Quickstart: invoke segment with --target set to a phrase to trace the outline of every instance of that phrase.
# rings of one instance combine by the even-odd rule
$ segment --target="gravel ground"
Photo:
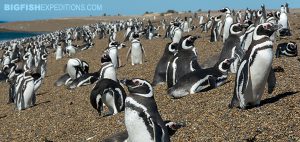
[[[183,121],[187,123],[186,127],[178,130],[171,140],[175,142],[188,141],[194,142],[205,141],[300,141],[300,82],[299,78],[300,68],[299,57],[284,57],[274,60],[273,66],[280,66],[284,68],[284,72],[276,73],[277,81],[277,85],[274,92],[270,95],[265,92],[263,96],[261,106],[249,110],[229,109],[227,106],[231,100],[234,84],[235,75],[230,75],[228,83],[216,89],[207,92],[190,95],[181,99],[174,100],[166,95],[166,85],[160,85],[155,87],[155,98],[161,115],[163,119],[176,121]],[[46,140],[57,141],[100,141],[105,138],[118,132],[125,130],[124,121],[124,113],[120,113],[114,116],[106,117],[99,117],[96,111],[92,107],[89,101],[90,92],[93,85],[79,88],[73,90],[69,90],[64,87],[54,87],[54,83],[57,78],[63,74],[63,65],[67,62],[68,58],[56,61],[52,53],[48,59],[48,68],[47,75],[42,86],[37,93],[37,101],[36,106],[23,111],[16,111],[14,104],[7,104],[8,94],[8,84],[4,82],[0,82],[0,91],[3,93],[0,96],[0,142],[17,141],[42,141]],[[152,81],[156,64],[163,53],[165,45],[169,40],[161,39],[147,40],[141,39],[146,51],[146,63],[142,65],[132,66],[129,63],[118,70],[118,79],[138,77]],[[209,43],[209,33],[201,33],[197,29],[189,34],[195,35],[201,35],[201,39],[196,40],[195,45],[198,51],[200,63],[204,62],[207,58],[220,52],[222,47],[222,42]],[[100,57],[107,44],[108,39],[98,40],[97,38],[95,48],[76,54],[76,57],[87,61],[90,65],[90,71],[93,72],[100,68]],[[289,14],[293,31],[293,36],[289,39],[281,39],[275,42],[274,51],[277,44],[285,41],[294,40],[299,44],[300,14]],[[128,48],[120,49],[120,57],[123,65],[125,63],[125,58]],[[123,32],[118,34],[118,40],[123,41]],[[129,41],[125,45],[130,46]]]

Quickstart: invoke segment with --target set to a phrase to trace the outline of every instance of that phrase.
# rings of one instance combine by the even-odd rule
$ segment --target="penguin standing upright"
[[[183,32],[189,32],[189,25],[187,17],[185,17],[183,24],[183,30],[182,28]]]
[[[224,22],[223,37],[223,42],[225,42],[229,35],[230,26],[233,24],[233,18],[231,17],[231,13],[230,9],[226,7],[226,8],[221,9],[220,12],[222,12],[226,14],[226,17]]]
[[[177,81],[178,79],[186,74],[194,71],[201,68],[199,64],[198,65],[196,49],[194,46],[194,44],[195,40],[199,37],[188,35],[181,39],[178,46],[178,50],[177,54],[173,57],[171,59],[168,63],[166,75],[166,79],[168,86],[168,88],[172,87]]]
[[[290,27],[287,14],[285,9],[283,5],[281,5],[281,10],[279,19],[278,24],[281,24],[282,26],[279,30],[280,37],[281,36],[291,36],[290,29]]]
[[[247,28],[245,32],[241,41],[241,47],[244,53],[248,50],[249,47],[252,42],[253,32],[255,28],[255,25],[249,20],[245,20],[244,22]]]
[[[109,44],[108,48],[103,52],[105,52],[109,55],[115,68],[116,68],[120,67],[121,64],[120,63],[118,52],[118,48],[120,45],[118,42],[114,41],[110,43]]]
[[[172,31],[171,30],[171,34],[172,42],[175,43],[179,43],[179,42],[182,37],[182,32],[183,32],[180,27],[180,23],[179,22],[175,22],[174,25],[174,27]]]
[[[143,64],[143,63],[145,59],[145,51],[143,46],[140,41],[139,36],[138,34],[134,34],[133,36],[133,40],[131,41],[132,45],[130,48],[127,53],[126,59],[128,62],[129,56],[130,53],[131,60],[131,64],[134,65],[139,64]]]
[[[62,58],[63,57],[63,53],[62,48],[60,42],[56,47],[55,56],[56,54],[56,60],[58,60]]]
[[[116,81],[119,81],[117,80],[116,69],[115,70],[114,66],[109,55],[105,54],[103,54],[103,56],[101,58],[101,68],[99,72],[100,72],[99,76],[99,80],[106,78],[109,79]]]
[[[30,70],[28,70],[18,76],[17,82],[16,85],[16,91],[15,89],[16,95],[16,106],[18,110],[23,110],[27,108],[35,105],[36,98],[34,88],[34,79],[31,75],[32,71]]]
[[[272,48],[274,43],[270,40],[270,36],[278,29],[278,25],[275,25],[271,23],[265,23],[257,26],[254,31],[253,36],[253,40],[249,48],[246,52],[241,62],[236,75],[234,91],[233,97],[231,102],[229,105],[230,108],[235,107],[239,107],[245,110],[248,106],[259,105],[262,97],[267,80],[269,81],[269,87],[275,85],[270,85],[277,82],[270,82],[271,69],[273,57],[273,52]]]
[[[213,67],[204,69],[197,70],[193,72],[187,74],[180,78],[176,84],[168,90],[168,95],[172,96],[174,98],[178,98],[183,97],[189,94],[194,94],[198,92],[207,91],[217,87],[223,85],[227,79],[228,73],[229,67],[230,69],[230,65],[234,60],[234,58],[230,58],[218,63]]]
[[[167,43],[163,55],[159,61],[156,67],[156,68],[153,79],[152,85],[154,86],[158,84],[166,81],[166,72],[168,64],[168,63],[173,56],[174,56],[177,51],[177,49],[178,43]]]
[[[90,99],[90,101],[94,109],[95,108],[98,112],[100,116],[103,110],[103,104],[104,104],[108,107],[109,111],[109,112],[104,114],[104,116],[114,115],[121,111],[123,111],[125,107],[125,102],[126,94],[124,89],[120,84],[120,83],[113,80],[104,78],[97,82],[97,83],[94,87],[91,92]]]
[[[128,133],[128,137],[127,141],[136,142],[159,142],[157,141],[169,142],[170,138],[167,127],[166,128],[165,123],[161,117],[158,111],[157,105],[154,99],[152,86],[146,80],[136,78],[131,80],[124,80],[122,81],[127,87],[130,94],[127,97],[125,101],[125,125]]]
[[[211,35],[210,42],[214,42],[218,41],[219,34],[219,30],[222,29],[218,27],[222,25],[220,25],[221,20],[222,19],[220,19],[222,15],[216,17],[213,17],[212,23],[213,21],[213,24],[211,30]]]
[[[239,23],[235,23],[237,24],[232,24],[230,28],[229,35],[228,39],[226,40],[224,44],[221,52],[219,58],[219,62],[223,61],[223,60],[239,56],[241,58],[242,55],[238,52],[236,51],[241,51],[241,36],[243,36],[243,31],[244,25]],[[235,63],[231,64],[230,72],[232,73],[236,73],[238,61],[238,59],[237,57]],[[242,51],[241,53],[243,53]]]

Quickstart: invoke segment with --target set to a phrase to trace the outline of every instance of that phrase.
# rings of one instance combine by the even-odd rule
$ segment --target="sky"
[[[222,8],[227,7],[235,9],[246,9],[244,8],[258,9],[261,4],[265,4],[267,9],[276,9],[280,8],[280,5],[285,3],[285,2],[289,3],[290,8],[300,8],[300,0],[0,0],[0,21],[25,21],[45,19],[49,19],[67,17],[90,16],[99,16],[105,13],[109,15],[116,15],[119,13],[123,15],[140,15],[145,13],[145,11],[156,12],[164,12],[170,9],[178,11],[189,11],[187,10],[195,11],[199,9],[206,11],[210,9],[213,10],[217,10]]]

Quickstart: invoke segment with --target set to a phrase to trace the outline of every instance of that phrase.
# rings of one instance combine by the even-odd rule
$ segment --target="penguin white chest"
[[[250,73],[252,86],[253,95],[262,95],[267,79],[271,68],[273,56],[273,52],[271,48],[270,48],[258,51],[257,52],[257,53],[252,65],[251,65],[250,69]]]
[[[114,67],[118,67],[118,52],[116,48],[112,48],[114,49],[110,49],[109,53],[110,59],[111,57],[112,62],[114,65]]]
[[[279,18],[278,24],[281,24],[282,25],[282,29],[288,29],[288,18],[286,14],[287,13],[281,13],[280,16],[280,20]]]
[[[136,111],[126,107],[125,112],[125,122],[126,128],[128,132],[129,138],[128,136],[128,141],[131,142],[152,142],[153,140],[150,134],[147,130],[147,128],[143,119],[143,118],[139,116],[139,112]]]
[[[116,73],[115,68],[111,67],[107,67],[109,68],[106,68],[104,73],[103,78],[106,78],[111,79],[115,81],[117,81]]]
[[[132,64],[141,64],[142,62],[142,58],[143,56],[142,57],[143,52],[142,54],[142,49],[140,43],[133,43],[132,45],[132,49],[131,54]]]
[[[56,60],[63,58],[62,57],[62,48],[60,47],[59,46],[56,50]]]

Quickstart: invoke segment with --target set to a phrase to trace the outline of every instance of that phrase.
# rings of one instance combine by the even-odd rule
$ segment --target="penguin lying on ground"
[[[235,58],[230,58],[232,59],[226,59],[221,62],[216,64],[215,66],[210,68],[197,70],[193,72],[187,74],[180,78],[176,84],[168,90],[168,95],[172,96],[174,98],[180,98],[185,96],[189,94],[194,94],[200,92],[207,91],[215,88],[224,84],[227,79],[228,71],[230,67],[230,65],[234,62]]]
[[[276,51],[276,58],[282,57],[280,56],[283,55],[290,57],[294,57],[298,55],[297,46],[298,45],[294,42],[289,42],[287,43],[282,43],[278,44]]]

